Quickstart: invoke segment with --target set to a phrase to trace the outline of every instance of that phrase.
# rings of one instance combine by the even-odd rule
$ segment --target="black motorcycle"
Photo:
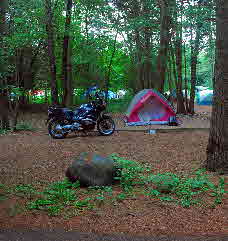
[[[48,125],[48,131],[52,138],[59,139],[63,139],[71,132],[84,131],[82,132],[90,131],[94,130],[97,125],[98,132],[102,135],[107,136],[113,134],[115,130],[115,123],[111,117],[103,113],[106,108],[106,104],[102,97],[97,93],[95,95],[96,99],[87,104],[83,104],[78,108],[74,111],[67,108],[55,107],[48,107],[48,118],[46,122]],[[88,99],[93,99],[90,95]]]

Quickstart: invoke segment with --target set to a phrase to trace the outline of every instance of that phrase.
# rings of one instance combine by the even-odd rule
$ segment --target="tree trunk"
[[[199,51],[200,37],[200,26],[203,24],[199,23],[197,25],[196,34],[196,38],[194,43],[194,47],[191,43],[191,88],[190,97],[189,108],[189,112],[192,114],[194,114],[194,106],[195,94],[196,76],[197,64]]]
[[[162,0],[161,2],[160,13],[161,17],[160,36],[160,47],[158,55],[157,64],[157,68],[159,75],[159,92],[163,93],[164,91],[164,86],[166,73],[167,63],[168,48],[171,36],[169,32],[169,31],[171,27],[171,13],[169,9],[170,7],[169,0]]]
[[[142,88],[143,90],[143,83],[141,74],[142,72],[142,63],[143,61],[142,50],[143,52],[142,48],[142,44],[141,44],[139,31],[136,30],[135,33],[136,49],[136,68],[137,72],[136,81],[136,90],[137,92],[141,90]]]
[[[72,82],[71,75],[70,57],[71,59],[69,47],[70,46],[69,41],[70,43],[70,30],[71,24],[72,4],[72,0],[66,0],[67,3],[66,10],[65,30],[63,42],[63,50],[62,69],[62,77],[64,89],[63,100],[63,105],[66,106],[72,105],[72,85],[71,80]]]
[[[51,78],[50,82],[51,92],[51,99],[52,105],[57,105],[58,103],[58,91],[56,77],[56,68],[55,49],[54,36],[53,17],[53,11],[51,7],[51,0],[45,0],[46,17],[47,21],[46,23],[47,39],[47,45],[48,50],[49,62]]]
[[[176,68],[176,63],[175,59],[174,50],[172,46],[172,45],[171,43],[170,50],[170,68],[172,68],[173,72],[172,70],[174,78],[174,82],[177,89],[178,83]],[[174,104],[174,99],[172,96],[171,99],[172,104]],[[174,66],[171,66],[171,62],[173,65]],[[171,91],[170,89],[170,95],[171,93],[172,89]]]
[[[177,104],[177,113],[180,114],[186,114],[186,111],[184,103],[184,99],[182,91],[182,85],[183,81],[182,74],[182,14],[181,16],[181,20],[180,24],[178,21],[178,17],[177,15],[178,11],[175,4],[174,21],[175,27],[174,27],[176,34],[174,42],[175,44],[176,63],[177,69],[177,79],[176,86]],[[183,2],[180,3],[182,3],[181,7],[181,11],[183,8]]]
[[[0,3],[0,74],[1,72],[0,79],[0,87],[3,87],[5,84],[5,77],[4,73],[6,72],[6,55],[5,57],[6,50],[6,46],[4,45],[3,38],[7,35],[7,31],[6,16],[8,5],[8,0],[1,0]]]
[[[185,71],[185,103],[186,113],[189,113],[189,109],[188,96],[188,92],[187,77],[187,67],[186,52],[186,44],[184,44],[184,55]]]
[[[178,79],[176,88],[177,100],[177,113],[186,114],[186,111],[184,103],[184,99],[182,91],[182,80],[183,82],[182,75],[182,44],[180,39],[176,41],[176,59],[177,71]]]
[[[116,44],[118,33],[118,31],[117,31],[115,36],[113,48],[112,54],[109,64],[108,69],[105,80],[105,86],[106,84],[105,88],[106,86],[105,91],[105,100],[107,104],[108,101],[108,93],[110,82],[110,78],[112,65],[113,59],[115,55],[116,49]],[[119,21],[119,16],[118,19]]]
[[[228,2],[225,0],[217,0],[216,19],[216,63],[215,76],[214,95],[213,102],[212,115],[209,139],[207,149],[207,158],[203,166],[207,169],[211,171],[218,171],[221,173],[228,173],[228,67],[227,63],[228,55],[228,30],[227,26],[228,22],[227,20],[228,12]]]
[[[0,74],[0,111],[1,123],[0,128],[5,129],[9,129],[10,125],[9,124],[9,107],[8,105],[9,101],[9,97],[6,90],[5,90],[7,83],[5,74],[6,70],[6,47],[4,44],[3,39],[7,34],[7,30],[6,17],[8,6],[8,0],[3,0],[1,1],[0,2]]]
[[[1,124],[0,129],[8,129],[10,128],[9,119],[9,103],[8,94],[5,90],[0,93],[0,107],[1,113],[0,111],[1,120]]]

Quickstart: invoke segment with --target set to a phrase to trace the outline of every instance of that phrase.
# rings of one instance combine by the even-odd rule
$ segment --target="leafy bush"
[[[126,94],[123,98],[117,99],[112,99],[108,101],[107,112],[118,113],[122,113],[126,112],[127,109],[131,101],[134,96],[131,94],[127,95]]]
[[[23,130],[33,131],[36,129],[32,127],[31,123],[27,122],[20,122],[22,123],[18,123],[16,126],[16,130],[22,131]]]

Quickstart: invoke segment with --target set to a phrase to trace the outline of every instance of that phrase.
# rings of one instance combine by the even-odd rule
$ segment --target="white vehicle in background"
[[[125,90],[118,90],[117,92],[117,96],[118,100],[120,98],[122,98],[126,95],[127,91]]]
[[[195,86],[195,88],[197,92],[200,91],[207,90],[208,88],[209,87],[199,86]]]

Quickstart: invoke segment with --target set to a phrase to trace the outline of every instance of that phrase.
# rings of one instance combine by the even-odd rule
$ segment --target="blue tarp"
[[[212,105],[213,97],[213,90],[210,90],[206,89],[208,90],[203,90],[198,92],[197,94],[197,98],[196,98],[198,106],[199,105]]]

